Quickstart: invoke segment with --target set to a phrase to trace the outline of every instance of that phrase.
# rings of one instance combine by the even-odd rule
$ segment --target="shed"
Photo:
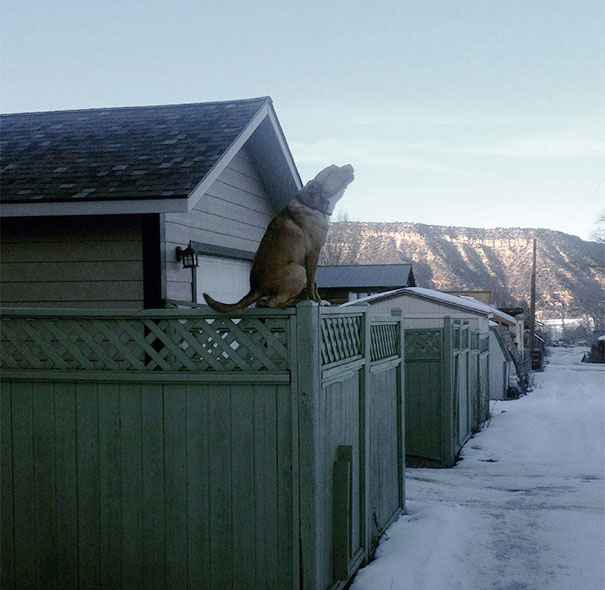
[[[316,278],[320,296],[331,303],[337,305],[371,295],[405,287],[416,287],[412,264],[384,264],[382,265],[356,265],[322,266],[318,267]]]
[[[414,287],[390,290],[343,304],[344,306],[356,303],[369,303],[377,313],[388,313],[393,307],[401,308],[406,317],[411,318],[417,316],[425,318],[423,322],[429,328],[428,316],[444,317],[446,315],[454,319],[463,319],[469,322],[472,330],[478,331],[482,338],[487,338],[489,331],[489,320],[493,318],[496,310],[488,305],[468,297],[461,297],[431,289]]]
[[[250,99],[177,105],[111,108],[2,115],[2,175],[1,179],[2,303],[7,306],[93,308],[159,308],[165,299],[192,301],[204,290],[222,299],[236,299],[247,291],[249,267],[270,218],[290,200],[302,184],[269,96]],[[176,251],[190,244],[199,255],[198,273],[183,268]]]
[[[373,312],[386,313],[395,308],[401,309],[405,318],[405,390],[406,458],[409,464],[448,467],[453,465],[462,446],[489,416],[489,375],[488,371],[489,341],[489,322],[494,313],[483,303],[433,290],[413,287],[376,294],[340,306],[347,307],[357,304],[369,304]]]

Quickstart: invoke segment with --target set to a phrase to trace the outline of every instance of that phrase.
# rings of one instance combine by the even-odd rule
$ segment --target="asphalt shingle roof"
[[[179,105],[114,108],[0,115],[0,196],[3,203],[23,203],[56,201],[89,201],[119,199],[159,199],[187,197],[212,168],[270,97],[241,100]]]
[[[323,288],[361,288],[368,287],[389,288],[409,286],[415,286],[415,282],[411,264],[386,264],[384,265],[358,265],[324,266],[317,268],[316,279],[318,287]]]

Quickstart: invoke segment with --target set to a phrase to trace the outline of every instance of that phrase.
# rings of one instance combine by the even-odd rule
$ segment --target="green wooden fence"
[[[406,453],[409,465],[443,466],[448,467],[453,465],[460,450],[473,433],[489,416],[487,339],[481,339],[479,333],[471,331],[467,321],[444,317],[440,328],[406,329],[405,336],[405,421]]]
[[[3,310],[1,322],[2,588],[340,588],[371,554],[377,538],[404,506],[404,445],[402,356],[403,327],[400,317],[370,317],[366,308],[339,310],[304,302],[289,310],[249,310],[234,318],[203,310],[96,311],[52,310]]]

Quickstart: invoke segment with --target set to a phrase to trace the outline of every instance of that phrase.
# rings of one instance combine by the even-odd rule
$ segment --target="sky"
[[[605,205],[605,3],[601,0],[498,1],[492,0],[359,1],[307,0],[295,3],[284,0],[196,1],[0,0],[0,110],[5,113],[99,107],[185,103],[270,96],[304,182],[328,164],[352,163],[357,175],[335,215],[359,221],[398,221],[472,227],[543,227],[589,238]]]

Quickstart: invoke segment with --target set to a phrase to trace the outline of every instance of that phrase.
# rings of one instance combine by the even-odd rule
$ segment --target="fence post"
[[[362,492],[361,502],[363,507],[364,523],[365,528],[363,537],[364,541],[365,556],[366,560],[371,556],[372,546],[373,508],[371,504],[371,475],[370,471],[371,451],[371,396],[370,389],[371,339],[371,324],[369,312],[370,307],[368,303],[364,304],[363,317],[364,357],[363,384],[361,389],[362,401],[362,414],[360,422],[362,430],[362,451],[360,455],[360,475],[363,479],[361,488]]]
[[[301,588],[311,590],[321,587],[320,567],[323,547],[321,536],[322,515],[321,464],[321,444],[319,395],[320,391],[320,329],[319,306],[313,301],[304,301],[297,304],[296,321],[296,329],[298,344],[297,376],[299,436],[300,536],[300,554]]]
[[[442,433],[442,465],[448,467],[452,465],[454,458],[454,443],[453,439],[454,427],[454,389],[457,385],[453,382],[454,378],[452,374],[453,347],[452,336],[452,322],[450,316],[445,316],[443,320],[442,374],[442,389],[441,393],[442,399],[441,429]]]
[[[399,320],[399,333],[398,331],[400,364],[397,370],[397,389],[398,425],[397,429],[398,443],[398,459],[399,481],[399,504],[403,513],[406,513],[405,500],[405,336],[403,314],[400,308],[394,307],[391,311],[392,316]]]

